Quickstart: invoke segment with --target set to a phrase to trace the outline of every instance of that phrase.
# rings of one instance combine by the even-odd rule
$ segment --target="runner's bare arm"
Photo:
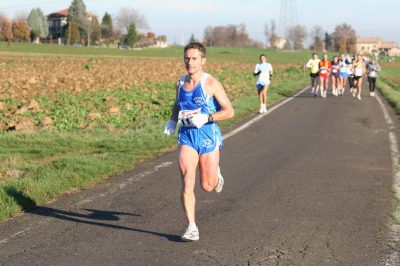
[[[207,92],[210,96],[215,98],[219,104],[221,106],[222,110],[212,114],[214,122],[215,121],[219,121],[228,119],[234,116],[234,110],[229,99],[226,94],[223,87],[220,82],[213,77],[211,77],[207,79],[206,84],[206,90]]]
[[[177,104],[176,105],[178,95],[179,83],[179,81],[177,81],[176,86],[176,95],[174,103],[172,108],[172,112],[170,120],[172,120],[176,122],[178,121],[179,108]]]

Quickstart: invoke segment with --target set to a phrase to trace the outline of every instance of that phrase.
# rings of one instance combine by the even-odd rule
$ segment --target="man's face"
[[[184,58],[185,65],[186,69],[189,74],[193,74],[197,72],[202,69],[202,67],[205,63],[206,62],[206,58],[202,58],[201,56],[201,52],[199,50],[195,49],[190,49],[186,51]]]
[[[345,59],[345,55],[343,54],[341,54],[340,57],[343,61]]]
[[[314,60],[318,59],[318,55],[316,54],[313,55]]]
[[[328,60],[328,55],[326,54],[325,53],[323,57],[325,61]]]
[[[260,59],[261,62],[264,63],[266,62],[266,57],[265,56],[261,56]]]

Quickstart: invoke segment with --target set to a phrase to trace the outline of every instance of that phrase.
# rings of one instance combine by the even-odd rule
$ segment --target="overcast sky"
[[[168,42],[182,44],[182,40],[186,45],[192,33],[199,40],[203,39],[204,28],[208,26],[225,26],[229,24],[239,24],[244,23],[251,38],[265,43],[264,24],[274,20],[278,25],[280,20],[281,0],[166,0],[84,0],[88,12],[98,15],[100,23],[106,11],[114,18],[121,7],[133,7],[146,17],[148,24],[156,35],[166,35]],[[291,0],[296,3],[298,23],[305,26],[309,29],[316,25],[322,26],[327,33],[332,33],[337,25],[346,23],[352,26],[359,37],[381,37],[383,41],[396,41],[400,46],[400,0],[332,0],[328,1],[314,0]],[[26,12],[28,15],[32,8],[40,7],[46,15],[69,7],[73,0],[20,0],[12,1],[0,0],[0,10],[12,18],[18,12]]]

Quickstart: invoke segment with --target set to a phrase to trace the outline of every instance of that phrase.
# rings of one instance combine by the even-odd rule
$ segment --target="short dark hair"
[[[317,55],[319,55],[317,53],[313,53],[312,56]]]
[[[265,57],[267,56],[265,54],[261,54],[260,57],[260,58],[264,56]]]
[[[206,48],[203,44],[199,43],[189,43],[189,44],[185,46],[184,51],[185,55],[186,53],[189,49],[198,49],[196,50],[200,51],[202,57],[205,58],[206,56]]]

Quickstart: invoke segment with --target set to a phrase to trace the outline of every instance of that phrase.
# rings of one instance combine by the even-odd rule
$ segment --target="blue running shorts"
[[[196,150],[199,155],[204,154],[215,151],[218,148],[223,149],[222,135],[219,127],[216,122],[211,122],[203,125],[200,129],[189,127],[182,126],[179,128],[178,139],[178,145],[186,145]]]

